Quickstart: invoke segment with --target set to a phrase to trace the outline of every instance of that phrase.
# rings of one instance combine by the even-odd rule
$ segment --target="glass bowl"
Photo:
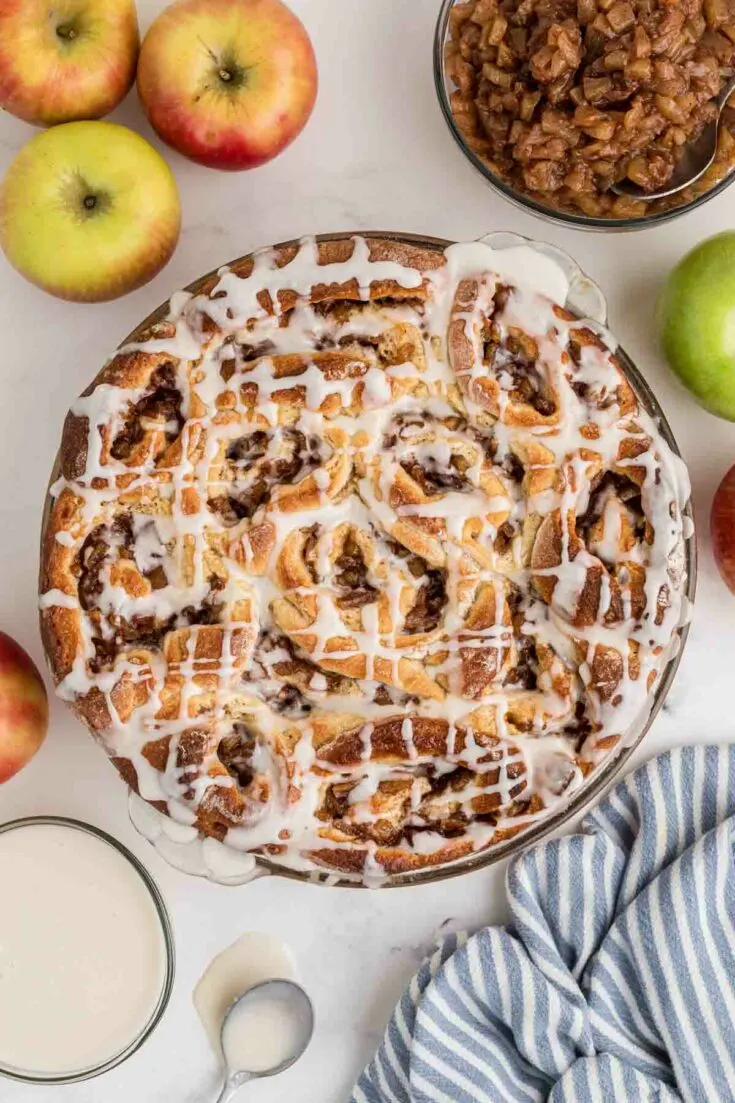
[[[115,850],[135,871],[150,895],[160,924],[165,956],[163,980],[159,995],[148,1021],[138,1034],[120,1051],[100,1064],[69,1072],[53,1074],[30,1072],[0,1063],[0,1076],[24,1083],[54,1085],[70,1084],[96,1077],[118,1066],[139,1050],[160,1022],[167,1007],[173,987],[175,968],[174,936],[166,907],[159,889],[150,874],[134,855],[119,841],[105,832],[87,823],[70,818],[55,816],[35,816],[15,820],[0,825],[0,834],[29,826],[46,825],[59,826],[83,832],[101,841]]]
[[[696,209],[725,190],[735,180],[735,165],[721,180],[686,203],[653,214],[627,218],[603,218],[565,211],[539,203],[497,176],[488,166],[468,145],[454,118],[450,97],[454,87],[445,67],[445,48],[448,37],[450,12],[457,0],[443,0],[437,20],[434,39],[433,62],[435,85],[440,106],[449,130],[462,153],[482,177],[486,183],[515,205],[549,221],[579,229],[595,231],[632,231],[663,224]]]
[[[695,595],[697,563],[691,500],[682,511],[685,517],[684,552],[687,577],[684,602],[685,614],[672,642],[658,682],[639,717],[604,761],[571,796],[569,802],[506,841],[441,866],[429,866],[416,871],[385,876],[377,883],[378,887],[399,887],[435,882],[480,869],[511,856],[563,826],[610,784],[643,738],[663,704],[674,679],[688,633],[688,612]],[[363,881],[327,870],[296,871],[265,855],[238,852],[212,838],[202,839],[195,828],[171,820],[130,792],[130,817],[138,832],[150,842],[166,862],[181,871],[225,885],[240,885],[268,874],[321,885],[364,888]],[[508,232],[493,232],[479,239],[497,250],[525,245],[552,259],[561,267],[570,288],[563,306],[600,329],[607,326],[607,305],[602,291],[562,249]],[[615,353],[642,408],[654,418],[665,441],[677,456],[681,455],[671,429],[656,398],[642,374],[619,344]],[[359,231],[359,236],[384,238],[442,252],[453,242],[445,239],[392,231]],[[136,342],[151,327],[169,315],[168,301],[155,310],[122,343]],[[194,296],[210,283],[216,272],[211,272],[190,284],[185,290]],[[316,234],[316,241],[338,240],[353,237],[352,233]],[[279,243],[274,248],[297,247],[298,240]],[[51,478],[52,484],[59,475],[58,461]],[[230,262],[237,265],[245,257]]]

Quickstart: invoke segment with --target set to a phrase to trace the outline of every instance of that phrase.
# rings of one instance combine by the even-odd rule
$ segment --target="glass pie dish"
[[[682,521],[685,531],[676,547],[686,571],[686,580],[677,581],[677,593],[685,591],[687,600],[682,600],[684,614],[671,635],[666,637],[666,647],[656,664],[660,674],[654,692],[647,697],[639,716],[638,708],[650,681],[637,683],[641,691],[635,698],[635,721],[627,725],[632,713],[626,713],[625,725],[615,729],[617,742],[611,750],[605,743],[604,758],[585,780],[578,771],[573,794],[566,790],[566,780],[557,791],[563,795],[548,814],[535,818],[519,816],[513,837],[465,854],[444,863],[444,853],[432,864],[424,863],[421,868],[394,870],[370,879],[370,883],[388,886],[413,884],[453,875],[476,868],[505,857],[558,826],[575,813],[608,782],[624,762],[633,746],[640,740],[661,704],[674,675],[686,630],[688,603],[694,592],[695,563],[690,506],[682,494],[678,496],[682,511]],[[566,301],[561,305],[561,291],[558,296],[560,310],[563,304],[568,322],[555,324],[576,325],[575,319],[584,319],[583,331],[600,347],[601,336],[595,337],[606,325],[606,311],[604,298],[594,283],[581,273],[574,262],[560,250],[510,234],[498,233],[488,235],[475,244],[453,247],[453,243],[438,239],[389,232],[361,234],[353,246],[363,254],[373,248],[388,250],[420,250],[427,255],[426,264],[438,268],[447,263],[449,256],[458,257],[457,250],[470,250],[462,255],[476,265],[478,252],[482,254],[483,263],[494,253],[496,263],[512,268],[512,261],[521,259],[528,265],[528,249],[539,255],[535,268],[556,273],[565,289]],[[215,837],[200,838],[193,820],[178,814],[171,820],[136,798],[131,802],[131,815],[136,826],[159,850],[166,859],[179,868],[229,884],[241,883],[265,872],[326,884],[355,884],[364,881],[364,870],[356,877],[350,870],[330,868],[294,868],[274,854],[240,852],[235,845],[225,846]],[[625,354],[615,348],[620,367],[617,378],[622,374],[626,391],[637,399],[641,412],[655,420],[662,448],[664,444],[678,457],[678,450],[662,413],[646,384]],[[267,254],[259,254],[257,271],[259,278],[268,259],[283,250],[290,257],[299,256],[301,247],[305,250],[304,258],[316,247],[339,248],[344,256],[344,247],[352,242],[351,234],[333,234],[298,242],[283,243]],[[169,304],[165,304],[132,333],[125,345],[139,346],[145,332],[168,316]],[[194,295],[213,285],[211,273],[186,290]],[[396,717],[399,729],[401,712],[396,700],[382,700],[378,703]],[[400,366],[399,377],[405,378],[410,361],[392,361]],[[235,270],[249,262],[248,257],[232,263]],[[383,401],[383,391],[373,391],[375,401]],[[406,707],[401,714],[408,719],[412,711]],[[319,283],[315,286],[328,289],[336,285]],[[324,685],[312,687],[319,691],[327,690]],[[360,281],[360,287],[369,285],[369,280]],[[277,266],[268,270],[277,273],[281,268]],[[315,724],[319,709],[312,714]],[[416,287],[416,281],[402,286]],[[516,251],[502,257],[505,250]],[[217,752],[222,762],[221,745]],[[297,265],[297,271],[303,271],[303,266]],[[261,358],[266,359],[268,354],[260,353]],[[145,796],[151,800],[150,789]],[[233,785],[224,778],[225,784]]]

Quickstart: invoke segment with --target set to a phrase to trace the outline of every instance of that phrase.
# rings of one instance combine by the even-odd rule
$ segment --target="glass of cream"
[[[0,1074],[23,1082],[63,1084],[94,1077],[120,1064],[143,1044],[161,1019],[172,990],[175,962],[172,930],[161,894],[147,871],[121,843],[92,825],[60,817],[33,817],[0,825]]]

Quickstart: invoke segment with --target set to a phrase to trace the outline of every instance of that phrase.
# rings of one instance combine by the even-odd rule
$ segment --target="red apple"
[[[30,657],[10,636],[0,631],[0,783],[5,782],[26,765],[44,741],[48,724],[48,704],[46,691],[39,672]]]
[[[99,118],[112,111],[128,92],[134,81],[139,42],[135,0],[0,0],[0,107],[30,123],[47,126],[74,120]]]
[[[732,466],[721,481],[713,500],[710,525],[714,558],[723,579],[730,590],[735,594],[735,466]]]
[[[137,81],[138,90],[147,117],[162,139],[182,154],[206,166],[229,170],[248,169],[264,163],[277,155],[299,134],[311,113],[317,92],[317,68],[311,41],[299,19],[279,0],[177,0],[156,19],[142,42]]]

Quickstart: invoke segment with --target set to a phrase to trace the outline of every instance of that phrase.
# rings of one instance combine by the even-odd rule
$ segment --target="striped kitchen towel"
[[[732,866],[735,825],[735,746],[682,748],[659,756],[627,777],[582,822],[581,833],[530,847],[510,864],[507,881],[512,917],[510,925],[445,939],[410,984],[392,1018],[379,1051],[355,1087],[351,1103],[639,1103],[733,1103],[735,1099],[735,879]]]

